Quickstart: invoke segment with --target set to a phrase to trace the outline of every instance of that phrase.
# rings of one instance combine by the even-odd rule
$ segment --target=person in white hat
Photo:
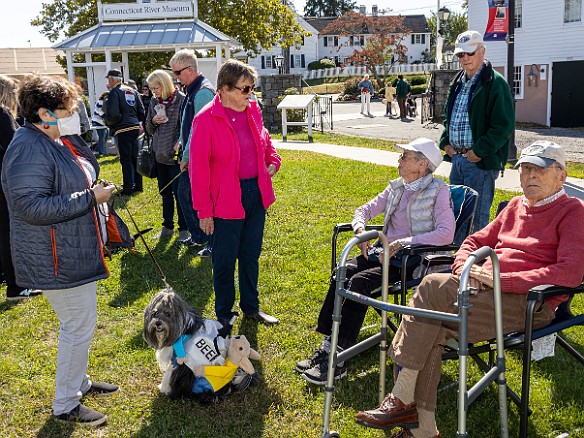
[[[563,188],[566,178],[564,150],[554,142],[539,141],[522,150],[518,164],[521,184],[524,194],[511,199],[508,204],[488,226],[467,237],[456,254],[451,273],[430,274],[424,277],[412,297],[409,307],[452,313],[458,313],[456,303],[462,269],[470,254],[484,246],[494,248],[499,260],[503,325],[507,333],[524,331],[527,305],[526,296],[531,289],[542,284],[552,284],[570,288],[580,285],[584,276],[584,266],[576,255],[580,253],[584,244],[584,204],[581,200],[567,196]],[[392,390],[377,408],[358,413],[355,421],[364,426],[389,430],[401,426],[390,438],[440,438],[435,416],[437,404],[437,390],[440,380],[443,349],[449,339],[457,338],[457,328],[442,321],[404,316],[389,349],[389,354],[399,372]],[[489,258],[482,266],[474,265],[471,270],[469,284],[475,290],[470,296],[468,340],[472,343],[495,338],[492,264]],[[546,299],[534,314],[533,329],[545,327],[553,320],[559,304],[568,299],[567,294]]]
[[[388,186],[376,197],[355,210],[352,227],[356,235],[363,233],[368,222],[381,214],[385,215],[383,231],[388,238],[392,261],[389,271],[389,280],[391,284],[400,280],[401,249],[404,245],[413,244],[443,245],[452,243],[455,229],[455,222],[448,185],[432,174],[442,160],[441,154],[435,142],[425,138],[420,138],[408,144],[397,146],[402,152],[399,161],[398,170],[400,177],[389,182]],[[303,378],[313,384],[322,385],[326,384],[327,362],[330,351],[330,340],[336,283],[333,275],[330,280],[327,294],[319,315],[316,331],[324,335],[322,344],[311,357],[296,364],[296,370],[301,373]],[[365,242],[359,245],[362,254],[347,262],[348,289],[368,296],[381,286],[382,276],[380,247]],[[339,332],[339,352],[353,345],[356,341],[367,310],[367,306],[348,300],[343,303],[342,320]],[[416,269],[419,259],[409,258],[407,270],[409,279],[417,275]],[[335,369],[335,379],[339,379],[347,375],[346,364],[340,362]]]
[[[509,87],[504,77],[494,70],[490,62],[485,60],[485,47],[482,35],[478,32],[470,30],[459,34],[456,40],[454,53],[459,59],[462,69],[451,82],[445,110],[444,130],[439,143],[440,148],[446,152],[445,160],[452,162],[450,177],[450,183],[469,186],[477,191],[480,196],[474,220],[474,231],[478,231],[489,223],[490,209],[494,197],[495,181],[500,171],[504,169],[508,156],[508,143],[515,124],[513,102]]]

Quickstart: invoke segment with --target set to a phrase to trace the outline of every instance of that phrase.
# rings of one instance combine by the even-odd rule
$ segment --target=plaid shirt
[[[472,78],[468,79],[466,74],[462,75],[461,81],[462,85],[454,103],[449,124],[449,134],[450,144],[455,148],[472,148],[474,143],[470,124],[468,110],[470,106],[470,100],[472,96],[471,92],[476,82],[480,76],[485,64],[483,64],[478,72]]]

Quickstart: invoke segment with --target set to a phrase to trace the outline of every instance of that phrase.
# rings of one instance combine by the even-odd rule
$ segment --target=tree
[[[385,65],[400,62],[405,59],[407,48],[403,43],[406,36],[410,34],[411,30],[405,28],[403,16],[366,16],[353,12],[349,12],[344,14],[331,23],[323,30],[323,34],[336,34],[347,38],[345,45],[349,44],[350,39],[357,35],[367,35],[366,45],[360,49],[355,49],[352,55],[347,59],[347,63],[356,65],[365,66],[370,75],[376,80],[381,87],[384,83]]]
[[[304,14],[307,16],[316,17],[336,17],[340,16],[346,12],[352,12],[356,7],[356,1],[346,0],[307,0],[304,10]]]
[[[295,15],[287,5],[279,0],[254,0],[253,5],[247,0],[199,0],[198,5],[199,19],[233,38],[241,43],[244,50],[251,54],[261,53],[261,47],[270,48],[277,44],[288,47],[301,42],[303,36],[307,36],[306,32],[295,19]],[[56,41],[63,35],[70,37],[97,24],[97,5],[96,0],[55,0],[49,3],[43,3],[41,12],[30,24],[40,27],[40,32],[46,36],[52,41]],[[125,0],[113,0],[107,3],[121,3]]]
[[[468,30],[468,20],[466,12],[458,13],[450,13],[448,20],[444,23],[441,20],[441,26],[444,31],[443,35],[444,39],[444,46],[455,46],[456,38],[459,34]],[[432,12],[432,16],[427,20],[430,34],[431,59],[435,59],[436,35],[436,16],[435,12]]]

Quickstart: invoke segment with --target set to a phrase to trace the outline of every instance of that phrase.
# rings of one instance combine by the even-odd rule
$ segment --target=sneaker
[[[189,237],[190,238],[186,239],[178,240],[179,243],[188,247],[201,246],[205,245],[204,244],[204,243],[194,241],[193,239]]]
[[[159,239],[170,236],[174,234],[174,230],[166,227],[163,227],[161,231],[161,232],[154,238]]]
[[[18,301],[33,297],[38,296],[42,294],[42,291],[37,289],[24,289],[18,294],[14,296],[7,296],[6,299],[8,301]]]
[[[60,422],[84,425],[82,426],[95,427],[104,423],[107,419],[106,415],[102,414],[87,407],[82,404],[80,404],[69,412],[58,415],[53,415],[53,418]]]
[[[202,257],[204,258],[211,257],[212,253],[212,250],[206,247],[205,248],[198,252],[197,255]]]
[[[300,373],[303,373],[308,370],[312,368],[316,365],[322,362],[327,362],[328,358],[328,353],[324,349],[320,348],[313,353],[313,355],[306,359],[298,362],[296,364],[295,370]]]
[[[316,365],[312,368],[306,371],[302,374],[302,378],[309,382],[314,384],[318,386],[324,386],[327,381],[328,361],[324,361]],[[336,381],[347,376],[347,370],[346,363],[341,366],[337,365],[335,368],[334,377],[334,381]]]
[[[186,230],[179,230],[179,234],[178,239],[180,241],[190,239],[190,233]]]
[[[92,382],[90,389],[83,395],[109,396],[119,392],[119,386],[112,384],[101,382]]]

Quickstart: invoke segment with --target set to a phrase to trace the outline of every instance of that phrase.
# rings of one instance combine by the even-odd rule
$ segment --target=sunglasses
[[[241,91],[242,94],[248,94],[254,91],[255,87],[255,84],[251,85],[247,85],[243,87],[233,86],[233,88],[235,88]]]
[[[460,59],[464,57],[466,54],[469,57],[473,57],[475,55],[476,51],[472,52],[461,52],[456,54],[456,56]]]
[[[187,66],[179,70],[172,70],[172,71],[175,76],[179,76],[182,72],[188,68],[192,67],[191,66]]]

